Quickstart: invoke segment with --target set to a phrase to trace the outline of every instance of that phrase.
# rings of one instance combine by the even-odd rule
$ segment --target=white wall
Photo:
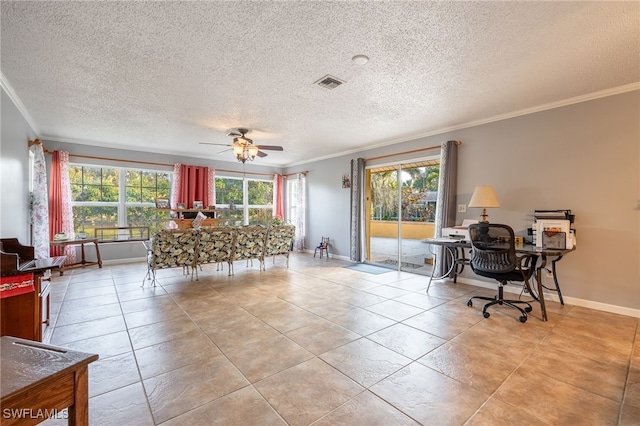
[[[336,159],[326,160],[313,163],[304,169],[309,171],[307,178],[307,194],[308,206],[306,212],[307,234],[305,242],[305,248],[314,249],[320,242],[323,236],[330,238],[330,253],[348,257],[350,252],[350,190],[342,188],[342,175],[350,173],[350,163],[347,157]]]
[[[3,88],[1,92],[0,108],[1,112],[0,161],[0,238],[17,238],[22,244],[30,245],[29,201],[29,154],[28,141],[35,138],[35,133],[21,114]]]

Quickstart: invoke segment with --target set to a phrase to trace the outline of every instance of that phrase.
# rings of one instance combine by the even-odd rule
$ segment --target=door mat
[[[408,269],[415,269],[420,268],[425,266],[423,265],[407,262],[402,262],[401,264],[401,268]],[[396,268],[398,263],[396,260],[387,259],[382,262],[382,263],[390,265],[393,265],[395,269]]]
[[[355,270],[367,273],[376,275],[394,271],[391,269],[381,267],[363,263],[357,263],[352,265],[344,266],[344,268]]]

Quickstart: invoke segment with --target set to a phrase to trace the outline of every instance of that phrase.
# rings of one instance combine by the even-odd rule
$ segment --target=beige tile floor
[[[288,270],[282,257],[267,260],[265,271],[238,261],[233,278],[211,266],[203,267],[199,281],[191,281],[178,269],[158,271],[158,287],[139,287],[147,270],[143,262],[73,270],[53,280],[54,328],[50,343],[101,355],[90,367],[90,425],[408,425],[640,425],[640,336],[639,319],[550,302],[548,322],[542,322],[536,306],[528,322],[521,324],[515,311],[496,307],[488,320],[482,317],[479,306],[466,307],[468,295],[492,293],[466,284],[436,283],[426,295],[426,277],[395,271],[374,275],[343,268],[346,262],[293,253]],[[64,420],[48,420],[47,424],[64,424]]]

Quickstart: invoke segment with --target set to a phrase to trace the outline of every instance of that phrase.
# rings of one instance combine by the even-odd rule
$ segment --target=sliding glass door
[[[370,207],[368,230],[369,262],[383,265],[396,269],[399,250],[398,240],[399,230],[399,213],[398,205],[400,192],[399,187],[399,171],[396,167],[368,169],[370,184],[369,188],[370,194],[367,198],[370,202]]]
[[[382,266],[419,273],[430,273],[431,257],[427,246],[422,240],[433,236],[438,178],[439,174],[439,159],[429,159],[419,162],[400,164],[372,168],[368,170],[368,199],[367,235],[368,261]]]

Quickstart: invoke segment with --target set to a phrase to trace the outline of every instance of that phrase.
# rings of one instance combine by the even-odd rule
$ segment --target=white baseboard
[[[329,253],[328,257],[331,259],[337,259],[346,261],[350,261],[350,258],[345,256]],[[313,255],[315,251],[315,249],[306,249],[302,250],[298,250]],[[324,258],[326,255],[323,256],[323,257]]]
[[[631,308],[582,299],[579,298],[569,297],[563,295],[563,297],[565,304],[583,307],[608,312],[628,316],[636,318],[640,318],[640,309]],[[457,281],[467,284],[489,289],[496,289],[496,285],[494,283],[462,277],[458,277]],[[519,287],[515,286],[505,286],[504,289],[505,293],[516,294],[520,294]],[[545,300],[551,300],[557,302],[559,302],[558,294],[545,292]]]
[[[138,257],[136,258],[126,258],[120,259],[104,260],[102,261],[103,265],[111,265],[124,264],[140,262],[146,262],[146,257]]]

